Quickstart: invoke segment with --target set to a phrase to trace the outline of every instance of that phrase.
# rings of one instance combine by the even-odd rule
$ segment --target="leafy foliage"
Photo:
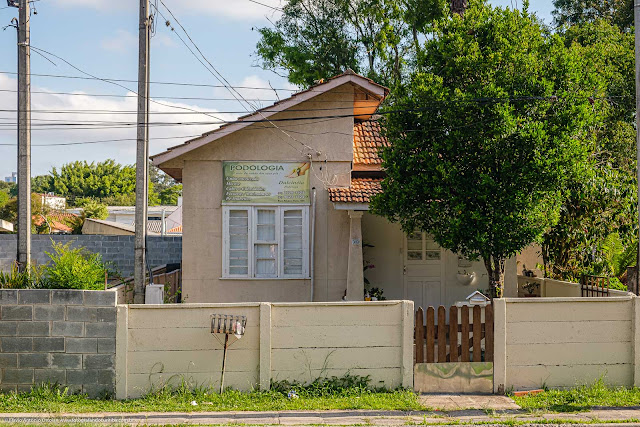
[[[382,184],[383,192],[372,200],[372,211],[400,224],[405,232],[421,229],[431,234],[439,245],[470,259],[483,258],[491,285],[498,295],[504,269],[504,261],[534,240],[557,221],[565,184],[574,177],[588,178],[593,175],[590,165],[594,142],[591,130],[602,121],[601,112],[609,107],[605,102],[589,98],[603,91],[602,77],[585,65],[588,60],[559,36],[550,34],[537,18],[526,11],[497,8],[473,3],[463,16],[449,17],[438,23],[436,34],[425,42],[418,68],[407,85],[394,93],[387,108],[402,112],[385,116],[384,125],[392,146],[382,151],[383,165],[388,173]]]
[[[257,56],[262,67],[277,72],[284,72],[291,83],[299,85],[311,85],[317,80],[330,78],[350,68],[368,76],[383,84],[394,84],[399,82],[408,68],[418,55],[420,48],[420,39],[425,38],[430,34],[432,23],[447,12],[447,1],[437,0],[288,0],[284,6],[282,15],[271,28],[265,27],[258,29],[261,38],[257,45]]]
[[[599,20],[604,20],[623,29],[628,29],[632,27],[634,19],[633,12],[633,0],[553,0],[554,9],[553,14],[556,25],[578,25]]]
[[[44,269],[44,274],[46,275],[48,287],[56,289],[91,289],[98,290],[104,288],[105,278],[107,271],[107,267],[103,262],[100,254],[91,253],[81,248],[70,248],[71,242],[65,244],[52,242],[53,253],[46,252],[51,261]]]
[[[76,204],[83,209],[83,214],[85,218],[93,218],[103,220],[107,218],[109,214],[107,207],[107,205],[100,203],[95,200],[91,199],[82,199],[76,201]]]
[[[0,271],[0,288],[9,289],[19,289],[38,288],[43,287],[46,282],[44,276],[42,266],[31,265],[23,271],[19,271],[17,264],[13,263],[9,272]]]

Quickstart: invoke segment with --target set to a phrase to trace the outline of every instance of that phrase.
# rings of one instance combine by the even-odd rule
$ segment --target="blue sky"
[[[54,53],[89,73],[102,77],[136,80],[137,76],[137,41],[138,13],[136,0],[36,0],[33,4],[38,13],[31,18],[31,46]],[[135,138],[135,128],[54,130],[46,126],[48,120],[61,120],[79,122],[84,120],[127,121],[135,120],[136,97],[117,98],[40,94],[32,95],[32,110],[74,110],[68,113],[33,113],[32,152],[32,175],[44,174],[52,168],[74,160],[99,161],[114,157],[118,162],[130,164],[135,162],[135,141],[129,141],[69,146],[39,147],[35,145],[128,138]],[[285,79],[256,67],[252,56],[259,36],[254,28],[268,25],[267,18],[278,19],[272,10],[246,0],[163,0],[187,29],[206,56],[231,84],[258,87],[292,88]],[[189,52],[159,17],[151,53],[151,80],[217,84],[215,80]],[[127,90],[100,81],[59,79],[33,76],[32,91],[127,95]],[[154,154],[183,141],[185,136],[198,134],[212,127],[205,125],[151,128],[150,154]],[[152,111],[185,113],[174,106],[206,111],[243,111],[237,101],[159,100],[171,106],[152,104]],[[150,94],[155,98],[166,96],[218,98],[232,98],[223,88],[199,88],[153,85]],[[16,72],[16,31],[10,27],[0,33],[0,71]],[[32,52],[32,74],[83,75],[58,59],[52,58],[54,65]],[[15,144],[15,112],[0,112],[0,144]],[[16,170],[16,149],[12,146],[0,146],[0,179]],[[551,22],[552,0],[531,0],[529,7],[547,22]],[[209,121],[214,119],[195,114],[162,114],[165,121]],[[245,90],[243,96],[261,100],[261,106],[269,105],[274,96],[273,91]],[[0,110],[14,109],[16,104],[15,92],[0,92]],[[0,90],[16,90],[16,75],[0,73]],[[3,8],[5,3],[0,3],[0,26],[7,25],[18,12],[13,8]],[[510,0],[492,0],[491,4],[512,7],[521,6],[521,2]],[[128,112],[123,114],[107,113],[98,116],[83,114],[88,109]],[[281,0],[261,0],[267,4],[278,6]],[[240,114],[222,114],[223,119],[231,119]],[[136,91],[136,83],[122,83],[129,88]],[[282,91],[279,96],[284,97],[290,92]],[[157,137],[174,139],[152,140]]]

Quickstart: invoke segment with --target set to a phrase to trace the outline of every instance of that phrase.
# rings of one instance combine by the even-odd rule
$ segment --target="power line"
[[[270,8],[270,9],[282,12],[284,12],[284,9],[282,8],[276,7],[262,3],[258,1],[254,0],[247,0],[249,1],[256,4],[260,5],[264,7]]]

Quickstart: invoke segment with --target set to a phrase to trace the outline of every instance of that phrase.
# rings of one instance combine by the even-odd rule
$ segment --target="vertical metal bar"
[[[227,333],[226,332],[225,337],[223,353],[223,357],[221,374],[220,385],[220,394],[224,393],[223,392],[224,384],[224,378],[226,359],[228,344],[229,334]],[[226,318],[225,320],[225,326],[226,324]]]

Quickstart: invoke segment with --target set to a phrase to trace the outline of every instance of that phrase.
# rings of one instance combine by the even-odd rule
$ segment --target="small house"
[[[366,291],[378,298],[413,300],[417,306],[450,305],[465,298],[472,290],[489,286],[483,263],[469,261],[440,247],[424,232],[403,233],[399,226],[368,212],[371,197],[381,191],[381,181],[384,176],[378,150],[388,144],[381,132],[375,113],[389,90],[371,80],[349,70],[289,97],[152,157],[154,164],[183,184],[182,226],[183,238],[183,294],[189,302],[316,301],[363,300]],[[507,262],[506,295],[516,292],[515,260]]]

